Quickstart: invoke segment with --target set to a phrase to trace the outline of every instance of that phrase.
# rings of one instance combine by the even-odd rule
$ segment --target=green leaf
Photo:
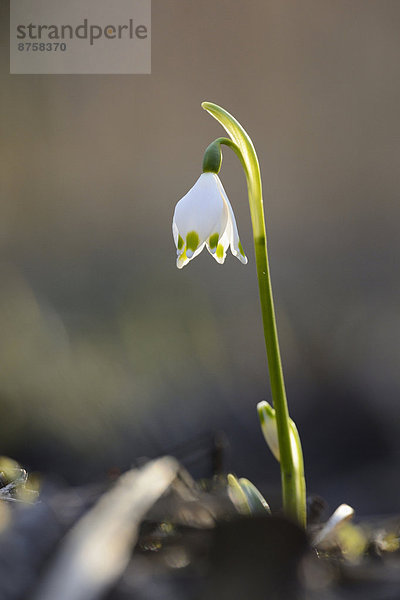
[[[237,478],[232,474],[227,474],[228,488],[228,494],[232,502],[235,506],[239,513],[246,515],[251,515],[251,510],[248,501],[247,496],[243,490]]]
[[[241,486],[242,490],[246,496],[249,507],[252,514],[260,514],[271,513],[270,508],[267,502],[258,489],[248,479],[244,478],[239,478],[239,485]]]
[[[237,509],[239,513],[246,515],[270,513],[270,509],[268,504],[260,492],[248,479],[244,478],[237,479],[233,474],[228,474],[227,478],[228,482],[228,493],[231,500]]]

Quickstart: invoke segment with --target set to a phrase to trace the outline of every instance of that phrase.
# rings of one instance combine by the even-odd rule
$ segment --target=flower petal
[[[228,211],[228,221],[227,232],[229,236],[229,241],[232,254],[238,258],[243,264],[247,264],[248,260],[244,252],[242,245],[240,241],[237,227],[235,218],[232,207],[220,180],[218,177],[218,182],[220,189],[222,195],[226,206]]]
[[[182,238],[179,233],[178,229],[174,220],[173,219],[172,228],[174,241],[177,249],[177,253],[178,255],[182,253],[184,248],[184,242]]]
[[[228,212],[223,198],[220,193],[218,182],[218,177],[212,173],[203,173],[199,178],[195,184],[184,197],[180,200],[176,206],[173,219],[177,229],[182,238],[187,242],[187,235],[194,232],[198,235],[198,245],[202,244],[214,233],[222,234],[225,229],[228,218]]]
[[[207,249],[214,258],[219,264],[223,264],[225,260],[228,247],[229,247],[229,237],[227,233],[227,229],[226,229],[222,236],[218,239],[217,244],[211,247],[209,240],[206,244]]]
[[[201,252],[205,245],[216,261],[221,264],[225,261],[227,250],[230,246],[233,255],[237,257],[242,263],[246,264],[247,260],[239,238],[235,217],[230,203],[217,173],[206,172],[201,175],[195,184],[176,206],[172,225],[174,241],[177,249],[177,265],[180,269]]]
[[[183,250],[178,256],[177,259],[177,263],[176,263],[178,268],[181,269],[185,266],[199,254],[200,254],[203,249],[205,244],[203,242],[203,244],[199,246],[196,250],[190,257],[187,254],[187,250],[185,246]]]

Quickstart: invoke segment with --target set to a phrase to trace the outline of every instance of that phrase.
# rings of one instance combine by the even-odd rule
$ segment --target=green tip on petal
[[[186,249],[184,249],[182,253],[178,255],[177,260],[177,265],[178,269],[182,269],[184,265],[185,265],[187,260]]]
[[[179,234],[178,239],[178,249],[180,250],[182,249],[184,245],[184,241],[182,237]]]
[[[216,256],[220,259],[222,259],[224,254],[224,248],[222,244],[218,244],[216,251]]]
[[[240,252],[243,257],[245,257],[245,253],[242,246],[241,242],[239,239],[238,247]]]
[[[211,250],[213,250],[217,248],[219,238],[219,234],[217,233],[215,233],[211,235],[209,239],[209,245]]]
[[[193,254],[196,250],[198,248],[199,242],[199,236],[196,231],[192,231],[187,234],[186,239],[186,253],[188,258],[191,258]]]

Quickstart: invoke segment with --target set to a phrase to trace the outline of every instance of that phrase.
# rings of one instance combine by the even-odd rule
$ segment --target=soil
[[[309,531],[305,532],[279,515],[243,516],[229,497],[224,478],[220,477],[206,484],[195,483],[174,459],[163,458],[132,471],[129,478],[76,488],[44,484],[39,496],[29,488],[29,482],[22,472],[16,473],[15,484],[3,477],[0,486],[0,600],[64,600],[85,600],[105,598],[109,600],[228,600],[284,600],[398,600],[400,596],[400,518],[363,519],[343,522],[316,549],[312,544],[326,519],[323,515],[324,503],[317,498],[309,504]],[[122,508],[115,511],[120,492],[133,499],[127,485],[140,492],[131,507],[133,518],[124,518],[122,529],[109,530],[114,520],[122,516]],[[103,560],[90,573],[91,549],[85,550],[91,536],[96,534],[97,553]],[[93,587],[90,581],[94,573],[98,579]],[[147,506],[147,499],[151,494],[154,500]],[[129,554],[123,559],[124,547]],[[144,516],[135,522],[136,514]]]

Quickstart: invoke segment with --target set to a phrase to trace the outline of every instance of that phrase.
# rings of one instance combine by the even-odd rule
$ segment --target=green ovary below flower
[[[181,268],[202,251],[205,246],[218,263],[224,263],[228,247],[230,246],[232,254],[238,258],[244,265],[248,262],[241,245],[235,218],[232,208],[218,175],[211,172],[205,172],[199,178],[195,184],[183,198],[178,203],[175,209],[172,226],[174,239],[177,250],[177,267]]]

